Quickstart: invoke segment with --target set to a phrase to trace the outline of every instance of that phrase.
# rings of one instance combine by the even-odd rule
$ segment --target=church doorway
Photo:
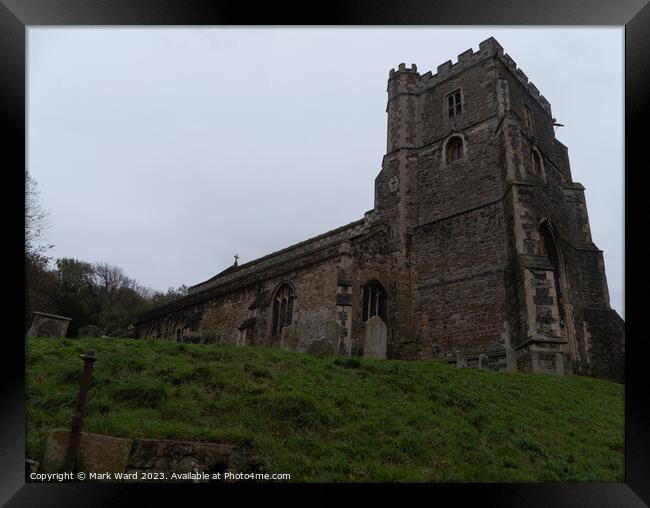
[[[549,220],[545,218],[539,226],[540,242],[540,254],[547,257],[553,267],[553,284],[556,295],[559,318],[560,333],[566,338],[568,345],[568,352],[572,361],[579,362],[580,358],[580,353],[577,346],[571,306],[569,300],[569,295],[562,252],[555,229]]]

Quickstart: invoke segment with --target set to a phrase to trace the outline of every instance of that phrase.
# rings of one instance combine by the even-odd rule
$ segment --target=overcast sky
[[[28,28],[28,170],[39,183],[42,203],[51,215],[47,240],[55,245],[50,255],[113,263],[146,286],[158,289],[204,281],[233,263],[235,252],[243,263],[361,218],[373,206],[374,182],[386,149],[386,87],[389,70],[401,63],[416,63],[421,74],[438,66],[493,35],[551,104],[554,117],[565,126],[556,130],[558,139],[568,146],[573,179],[584,184],[594,243],[604,252],[612,306],[623,316],[623,28],[114,28]]]

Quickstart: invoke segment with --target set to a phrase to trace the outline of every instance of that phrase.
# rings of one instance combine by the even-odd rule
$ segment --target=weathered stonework
[[[82,432],[79,450],[76,460],[77,469],[87,474],[87,480],[92,481],[95,474],[103,481],[115,482],[120,480],[114,474],[125,473],[130,476],[125,481],[154,482],[156,473],[164,473],[167,481],[174,481],[170,474],[203,473],[222,473],[257,472],[260,466],[252,450],[245,447],[227,443],[217,443],[145,439],[128,439]],[[44,456],[38,468],[39,473],[57,473],[63,468],[69,435],[69,431],[58,429],[50,433]],[[150,475],[148,480],[144,472]],[[109,472],[110,476],[102,477]],[[177,481],[189,481],[181,479]]]
[[[453,65],[450,61],[439,66],[435,74],[402,64],[388,75],[387,150],[375,182],[375,207],[358,221],[248,263],[233,266],[191,289],[187,297],[139,316],[136,326],[140,337],[275,346],[304,351],[323,337],[335,344],[332,354],[375,354],[373,347],[364,353],[367,322],[376,315],[386,324],[386,358],[439,358],[458,365],[504,371],[594,374],[619,380],[623,379],[624,323],[610,306],[602,252],[592,243],[583,186],[572,181],[567,149],[555,138],[551,106],[492,37],[479,45],[479,52],[464,51]],[[324,333],[325,323],[336,323],[337,338]]]

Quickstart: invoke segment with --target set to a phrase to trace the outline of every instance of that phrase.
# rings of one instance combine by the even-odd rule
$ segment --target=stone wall
[[[583,307],[585,342],[589,364],[586,373],[599,377],[605,377],[620,382],[624,382],[625,364],[625,327],[624,322],[618,314],[612,309],[595,308]]]
[[[504,346],[501,337],[505,319],[505,301],[504,268],[507,259],[503,204],[496,203],[475,210],[421,226],[414,236],[413,256],[416,272],[417,287],[414,291],[415,313],[420,335],[417,349],[410,355],[421,357],[455,358],[458,351],[469,354]]]
[[[111,473],[110,477],[103,478],[104,481],[118,481],[114,473],[124,473],[133,475],[128,481],[146,481],[142,473],[164,473],[166,480],[170,479],[172,473],[182,474],[193,473],[247,473],[260,471],[260,466],[252,450],[248,447],[225,443],[143,439],[128,439],[82,432],[76,463],[76,470],[86,472],[86,481],[94,481],[90,473],[100,474]],[[52,432],[48,439],[45,452],[38,469],[38,473],[55,473],[61,471],[64,465],[70,431],[57,429]]]
[[[142,478],[144,473],[164,473],[167,478],[174,472],[181,474],[186,473],[205,473],[209,474],[231,472],[255,472],[259,470],[259,465],[250,450],[227,443],[214,443],[147,439],[134,439],[124,473],[138,473],[138,478]]]
[[[237,343],[240,326],[248,317],[260,317],[257,339],[251,343],[258,345],[279,345],[280,337],[271,335],[271,316],[272,308],[270,297],[277,286],[288,280],[295,289],[295,298],[293,314],[293,323],[300,328],[305,340],[321,336],[323,325],[326,321],[335,319],[336,307],[336,288],[337,258],[332,258],[304,269],[292,271],[279,277],[269,278],[260,285],[253,287],[247,287],[211,301],[209,305],[205,307],[199,329],[202,334],[216,337],[216,342],[226,342]],[[253,303],[259,293],[268,291],[269,297],[256,308],[253,316],[249,308]]]

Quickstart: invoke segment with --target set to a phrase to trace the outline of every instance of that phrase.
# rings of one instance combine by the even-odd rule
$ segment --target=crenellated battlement
[[[479,49],[476,53],[471,48],[459,54],[455,63],[449,60],[438,66],[435,74],[429,71],[421,75],[417,72],[417,65],[412,63],[409,69],[404,62],[399,64],[398,68],[389,70],[389,92],[391,88],[391,80],[407,77],[411,81],[415,78],[415,90],[410,90],[410,93],[421,93],[445,80],[455,76],[469,67],[487,58],[496,57],[510,70],[516,78],[532,95],[546,112],[551,116],[551,108],[550,104],[533,83],[529,81],[525,73],[521,70],[510,56],[504,53],[503,48],[494,38],[490,37],[479,44]],[[392,86],[397,94],[401,87]]]
[[[475,52],[471,48],[458,55],[458,59],[455,64],[450,60],[438,66],[436,74],[434,74],[430,71],[420,76],[417,72],[417,66],[413,63],[409,69],[403,62],[397,68],[389,70],[389,80],[399,77],[402,74],[415,74],[420,78],[421,88],[420,92],[431,87],[463,70],[479,61],[497,54],[503,54],[503,49],[500,45],[494,38],[491,37],[479,44],[479,51]]]
[[[501,60],[513,73],[513,74],[540,104],[545,111],[552,116],[550,104],[545,97],[541,95],[537,87],[531,82],[529,80],[525,73],[520,69],[514,61],[508,54],[501,55]]]
[[[394,77],[396,75],[402,73],[408,73],[412,74],[414,73],[419,75],[419,73],[417,73],[417,68],[416,64],[411,64],[411,68],[406,68],[406,64],[404,63],[400,63],[397,70],[393,69],[390,70],[389,75],[389,79]]]

